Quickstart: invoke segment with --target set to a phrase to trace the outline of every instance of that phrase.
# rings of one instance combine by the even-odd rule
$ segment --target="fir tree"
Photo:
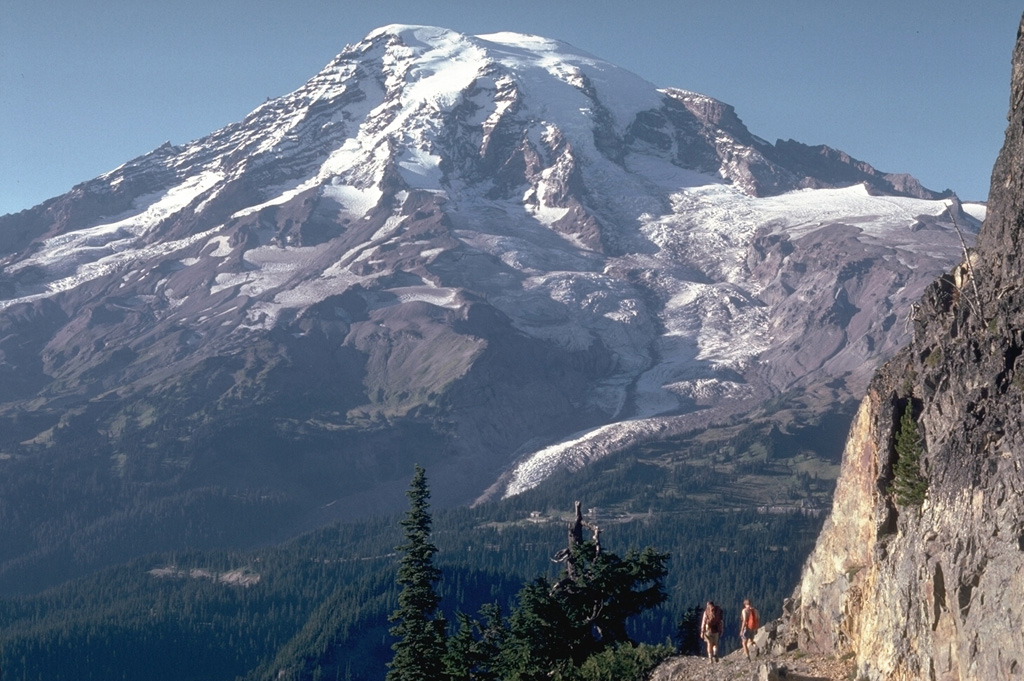
[[[508,636],[501,648],[496,664],[499,677],[508,681],[543,681],[555,677],[571,677],[575,659],[583,659],[586,655],[580,655],[580,643],[585,640],[586,632],[577,630],[559,601],[553,597],[552,586],[545,577],[538,577],[520,590],[517,604],[510,615]]]
[[[469,681],[473,678],[473,671],[477,661],[477,641],[474,636],[474,623],[469,615],[459,611],[456,616],[459,623],[459,628],[455,634],[448,638],[444,660],[444,666],[445,678],[451,681]]]
[[[397,582],[401,589],[398,599],[398,607],[389,618],[393,625],[389,632],[398,640],[392,645],[394,656],[388,666],[387,681],[436,681],[443,677],[446,621],[438,611],[440,599],[435,587],[440,578],[440,571],[432,562],[437,549],[430,541],[431,517],[428,511],[429,492],[424,469],[417,465],[407,496],[410,500],[410,507],[401,523],[405,531],[405,543],[395,548],[403,554],[398,571]]]
[[[500,607],[495,603],[483,605],[480,612],[480,620],[475,620],[465,613],[458,613],[457,618],[460,625],[458,631],[449,638],[444,662],[446,678],[450,681],[494,681],[498,678],[493,665],[505,636],[505,628]]]
[[[500,677],[509,681],[539,681],[552,678],[571,678],[585,661],[601,653],[606,661],[617,658],[613,650],[621,650],[626,657],[633,655],[634,647],[626,632],[626,620],[662,603],[667,595],[661,583],[667,572],[668,555],[649,548],[640,551],[630,550],[624,559],[611,552],[600,550],[596,542],[587,541],[568,547],[567,570],[554,585],[541,577],[528,584],[519,592],[517,605],[510,616],[508,637],[501,649],[497,663]]]
[[[701,651],[700,622],[704,608],[700,604],[686,609],[678,624],[677,633],[678,652],[682,655],[699,655]]]
[[[895,439],[896,460],[893,469],[892,491],[896,503],[901,506],[919,506],[923,503],[928,485],[927,479],[921,474],[921,465],[922,441],[912,413],[912,403],[908,402],[901,418],[900,426]]]

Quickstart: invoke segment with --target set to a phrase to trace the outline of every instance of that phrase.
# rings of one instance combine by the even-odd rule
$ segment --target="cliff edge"
[[[1012,60],[1011,98],[1005,142],[993,170],[987,217],[975,249],[960,266],[931,285],[910,316],[914,340],[876,374],[851,429],[831,514],[781,620],[770,627],[776,649],[855,658],[857,677],[874,681],[910,679],[948,680],[1021,678],[1024,673],[1024,408],[1024,147],[1024,20]],[[908,475],[919,494],[904,494]]]

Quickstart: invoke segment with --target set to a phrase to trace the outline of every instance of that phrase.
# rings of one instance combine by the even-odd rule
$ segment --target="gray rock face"
[[[650,141],[661,141],[666,148],[672,136],[663,133],[659,139],[650,129],[656,119],[673,123],[681,160],[692,166],[696,160],[701,171],[718,174],[756,196],[769,196],[803,188],[840,187],[861,184],[880,194],[932,199],[952,198],[954,194],[950,189],[940,193],[925,189],[913,176],[879,172],[869,164],[825,145],[809,146],[793,140],[779,140],[773,145],[750,133],[731,106],[703,95],[669,88],[666,93],[671,99],[658,114],[648,113],[635,124],[634,133]],[[692,116],[692,121],[680,112],[676,101]]]
[[[987,218],[970,259],[929,287],[913,314],[913,341],[874,377],[848,441],[833,511],[808,564],[783,626],[805,650],[856,654],[860,674],[871,679],[1011,679],[1024,673],[1024,404],[1024,288],[1021,284],[1024,205],[1024,40],[1019,40],[1013,57],[1012,96],[1006,140],[995,166]],[[909,405],[924,441],[920,469],[929,486],[922,506],[899,504],[892,496],[900,416]]]
[[[400,507],[413,461],[428,467],[438,504],[467,503],[505,474],[505,491],[526,488],[550,472],[677,429],[747,412],[783,392],[817,410],[860,394],[871,369],[905,339],[904,311],[932,279],[956,262],[961,248],[951,219],[970,232],[978,223],[959,204],[830,150],[764,142],[748,132],[731,107],[695,93],[658,89],[627,72],[557,42],[529,36],[465,36],[437,28],[393,26],[347,48],[306,85],[205,138],[179,146],[169,144],[30,210],[0,218],[0,518],[22,518],[0,524],[0,585],[36,577],[38,564],[83,566],[157,548],[265,541],[324,521]]]

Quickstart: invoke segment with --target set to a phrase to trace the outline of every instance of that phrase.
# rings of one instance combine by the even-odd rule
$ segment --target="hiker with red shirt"
[[[754,638],[759,627],[759,616],[757,611],[751,604],[750,599],[745,599],[743,603],[743,607],[741,614],[740,636],[743,648],[748,660],[752,659],[751,658],[749,646],[754,646],[755,650],[755,657],[759,654],[760,650],[754,640]]]

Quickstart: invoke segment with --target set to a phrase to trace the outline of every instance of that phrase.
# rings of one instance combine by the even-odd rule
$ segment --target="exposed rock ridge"
[[[1021,283],[1024,231],[1024,22],[1013,57],[1009,121],[1004,146],[993,170],[988,217],[969,260],[933,284],[911,315],[914,331],[912,343],[876,373],[849,436],[832,513],[805,568],[803,579],[778,626],[780,648],[798,646],[809,652],[856,655],[858,679],[1011,679],[1024,674],[1024,410],[1024,287]],[[896,503],[892,489],[900,417],[909,405],[923,439],[921,470],[929,486],[921,507]]]
[[[633,132],[643,138],[643,125],[650,126],[655,117],[662,116],[673,124],[680,164],[711,174],[716,174],[754,196],[772,196],[797,189],[841,187],[862,184],[875,193],[933,200],[955,197],[953,190],[938,192],[925,188],[915,177],[900,173],[884,173],[844,152],[825,145],[810,146],[793,140],[779,140],[773,145],[750,132],[731,106],[708,96],[674,88],[664,90],[667,98],[661,112],[645,112]],[[680,115],[677,108],[680,103],[692,120]]]

